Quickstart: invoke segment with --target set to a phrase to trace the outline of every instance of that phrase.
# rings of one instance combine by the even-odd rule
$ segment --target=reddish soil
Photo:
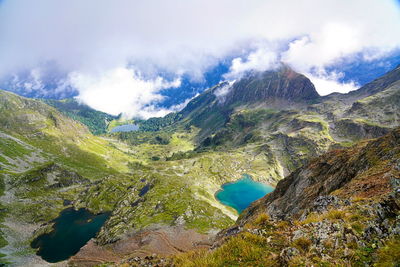
[[[212,243],[212,238],[208,235],[200,234],[193,230],[187,230],[181,227],[166,227],[158,229],[140,232],[117,242],[106,246],[100,246],[95,243],[94,240],[90,240],[78,253],[69,260],[69,264],[75,266],[92,266],[107,262],[118,262],[128,256],[131,257],[144,257],[150,255],[156,254],[160,256],[166,256],[198,248],[209,248]]]

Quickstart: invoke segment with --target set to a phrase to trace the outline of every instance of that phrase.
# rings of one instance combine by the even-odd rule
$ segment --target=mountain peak
[[[231,89],[226,98],[226,104],[241,103],[249,103],[262,102],[279,99],[294,102],[299,102],[310,101],[318,98],[319,96],[313,84],[308,78],[301,74],[296,72],[287,65],[283,65],[277,70],[267,70],[269,71],[251,73],[233,84]]]

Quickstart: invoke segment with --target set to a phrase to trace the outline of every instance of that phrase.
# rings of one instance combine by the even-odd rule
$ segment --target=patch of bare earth
[[[69,265],[80,266],[92,266],[107,262],[116,263],[127,257],[145,257],[155,254],[159,256],[166,256],[199,248],[207,248],[211,247],[213,236],[199,233],[194,230],[188,230],[181,227],[164,227],[156,229],[139,232],[115,243],[104,246],[100,246],[95,243],[93,239],[88,242],[78,253],[69,260]]]

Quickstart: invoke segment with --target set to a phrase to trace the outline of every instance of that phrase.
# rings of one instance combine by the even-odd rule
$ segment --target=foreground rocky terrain
[[[382,138],[363,142],[349,149],[335,150],[313,160],[308,164],[300,168],[278,183],[275,191],[255,202],[242,213],[235,225],[219,233],[211,249],[181,254],[165,260],[165,265],[184,266],[398,266],[400,262],[400,127]],[[140,262],[134,259],[125,260],[127,266],[146,266],[150,262],[164,263],[159,259],[148,259]]]
[[[343,221],[364,225],[374,221],[377,214],[370,214],[377,203],[382,203],[396,189],[388,181],[398,173],[395,164],[391,160],[397,158],[398,130],[392,132],[400,123],[400,66],[382,77],[347,95],[334,94],[320,98],[309,79],[285,66],[275,71],[252,73],[233,84],[223,83],[209,89],[191,101],[181,112],[140,122],[141,131],[95,136],[89,131],[101,126],[94,125],[77,110],[80,106],[72,105],[74,111],[56,110],[66,105],[56,104],[52,107],[39,100],[28,99],[0,90],[0,124],[1,232],[0,253],[5,254],[1,261],[19,266],[31,263],[46,264],[29,245],[36,236],[52,231],[53,221],[65,208],[85,208],[94,213],[110,212],[110,216],[99,232],[69,263],[89,266],[106,263],[153,261],[163,260],[163,264],[189,265],[193,262],[206,267],[208,263],[218,266],[234,265],[234,261],[243,262],[249,266],[270,263],[313,263],[313,247],[326,240],[316,241],[312,239],[306,250],[293,244],[294,231],[304,230],[307,237],[319,228],[339,227],[338,235],[347,229]],[[236,227],[230,228],[239,216],[235,210],[221,204],[214,196],[222,184],[239,178],[248,173],[253,179],[278,187],[273,193],[256,203],[240,216]],[[386,243],[378,244],[362,239],[367,250],[374,244],[375,248],[367,256],[375,255]],[[397,232],[396,220],[389,216],[387,227],[390,238]],[[335,258],[330,251],[317,254],[315,263],[330,262],[324,255]],[[348,218],[359,206],[364,217]],[[249,247],[249,258],[241,253],[242,245]],[[389,133],[385,138],[370,142],[361,140],[379,137]],[[324,206],[320,213],[313,208],[314,203]],[[341,240],[336,242],[332,248],[342,248]],[[168,257],[181,252],[188,252],[174,258]],[[282,249],[292,256],[281,256]],[[95,112],[89,111],[90,117],[98,117]],[[359,262],[373,262],[369,257]],[[353,262],[345,259],[337,264]],[[152,256],[157,252],[162,259]],[[213,252],[206,250],[212,246]]]

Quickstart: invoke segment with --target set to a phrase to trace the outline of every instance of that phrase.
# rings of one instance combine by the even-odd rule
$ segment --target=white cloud
[[[40,69],[34,68],[36,69],[32,69],[30,73],[30,78],[28,81],[24,82],[23,87],[24,85],[25,90],[29,91],[36,90],[42,90],[44,86],[41,80],[41,74]]]
[[[245,60],[239,57],[233,59],[228,73],[223,76],[229,80],[240,79],[246,72],[251,70],[258,71],[263,71],[267,69],[272,69],[279,66],[278,55],[276,51],[272,51],[271,48],[261,47],[256,50],[248,55]]]
[[[353,81],[348,82],[344,83],[339,81],[341,75],[343,74],[334,72],[328,73],[324,72],[326,71],[322,71],[316,74],[314,73],[306,73],[306,76],[312,81],[316,88],[319,94],[323,96],[332,93],[332,92],[345,93],[358,89],[359,85]]]
[[[164,109],[164,110],[166,113],[167,114],[171,112],[178,112],[185,108],[188,103],[193,99],[200,95],[201,94],[197,93],[192,97],[187,99],[181,103],[174,105],[167,109]]]
[[[343,93],[347,93],[354,90],[358,89],[360,87],[354,82],[348,82],[346,83],[340,82],[336,80],[325,79],[324,77],[317,77],[311,76],[310,79],[318,90],[317,90],[319,94],[323,96],[329,94],[333,92]]]
[[[180,86],[180,80],[177,79],[171,82],[166,81],[160,77],[150,80],[146,80],[141,77],[140,73],[131,69],[123,68],[117,68],[106,72],[102,72],[98,75],[77,73],[71,73],[70,78],[71,84],[78,89],[80,93],[77,99],[96,109],[105,111],[110,114],[117,115],[121,113],[127,117],[138,116],[136,117],[147,118],[154,116],[162,116],[167,114],[169,110],[156,108],[155,104],[163,99],[163,96],[159,94],[160,90],[167,88]]]
[[[219,88],[218,88],[214,91],[214,95],[216,96],[219,103],[224,103],[226,98],[226,96],[229,92],[232,87],[232,86],[236,80],[232,80],[228,82],[219,86]]]
[[[146,1],[124,0],[36,0],[3,0],[0,5],[0,78],[24,70],[38,69],[48,62],[53,62],[61,72],[72,75],[79,91],[81,99],[101,110],[122,110],[121,107],[110,107],[113,103],[102,100],[93,100],[85,96],[100,97],[107,95],[106,90],[115,90],[114,86],[100,87],[108,78],[125,88],[140,86],[149,93],[134,94],[129,90],[117,89],[118,94],[126,94],[124,98],[141,97],[139,106],[146,102],[148,111],[159,95],[156,88],[147,84],[155,82],[160,71],[175,74],[176,78],[186,73],[199,80],[206,69],[227,56],[235,57],[230,71],[233,76],[240,75],[247,69],[263,70],[273,66],[276,59],[281,59],[302,73],[309,73],[314,68],[324,70],[326,66],[358,53],[364,54],[365,58],[374,58],[400,47],[400,6],[395,0],[304,0],[300,1],[284,0],[221,0],[217,1],[207,0],[152,0]],[[133,78],[127,79],[127,75],[115,75],[115,70],[129,67],[152,79]],[[266,46],[254,47],[253,43],[270,43],[291,44],[279,50]],[[135,108],[129,108],[130,103],[122,102],[126,111],[131,114],[138,112],[143,115],[145,111]],[[100,90],[98,96],[93,90]],[[249,46],[254,49],[249,54]]]
[[[353,25],[348,25],[340,23],[330,23],[322,27],[320,31],[313,33],[309,36],[305,36],[300,39],[291,42],[287,51],[283,53],[282,58],[284,62],[290,63],[301,70],[305,69],[309,69],[312,67],[321,67],[333,63],[334,61],[343,57],[363,50],[362,38],[360,38],[358,29]]]

